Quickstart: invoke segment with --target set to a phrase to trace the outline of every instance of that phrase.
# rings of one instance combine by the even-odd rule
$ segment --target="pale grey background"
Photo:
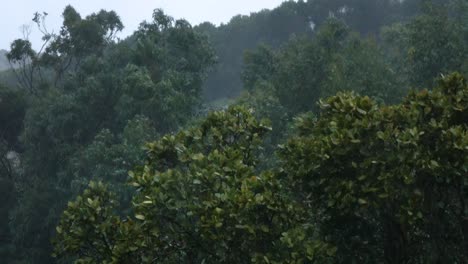
[[[232,16],[239,14],[247,15],[253,12],[257,12],[265,8],[270,9],[279,5],[285,0],[0,0],[0,7],[1,12],[0,19],[0,49],[9,49],[10,44],[13,40],[22,36],[21,29],[22,25],[28,24],[32,25],[32,33],[30,39],[33,43],[33,46],[37,49],[40,44],[40,36],[38,31],[31,22],[33,15],[36,11],[44,11],[48,13],[47,23],[48,27],[56,32],[59,30],[62,20],[61,14],[65,6],[69,4],[73,6],[83,17],[91,13],[99,11],[100,9],[113,10],[117,12],[124,24],[125,28],[123,32],[118,36],[121,38],[127,36],[133,32],[143,20],[150,20],[153,8],[163,8],[165,13],[177,18],[186,18],[193,26],[205,21],[209,21],[217,25],[228,22]]]

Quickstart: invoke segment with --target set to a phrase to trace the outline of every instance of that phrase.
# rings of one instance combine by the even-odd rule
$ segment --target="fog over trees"
[[[36,50],[27,38],[12,40],[8,51],[0,51],[0,234],[0,263],[279,263],[468,263],[468,0],[288,0],[274,9],[233,17],[228,23],[217,26],[207,22],[194,26],[155,7],[151,21],[142,22],[132,35],[121,40],[115,37],[125,27],[116,11],[98,10],[91,14],[81,14],[71,5],[63,10],[63,24],[58,32],[47,31],[47,13],[37,11],[31,19],[43,35],[41,48]]]

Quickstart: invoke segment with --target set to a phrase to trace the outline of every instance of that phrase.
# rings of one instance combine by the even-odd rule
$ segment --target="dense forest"
[[[12,40],[10,49],[2,54],[0,78],[0,263],[16,264],[83,263],[392,263],[468,263],[468,0],[288,0],[275,9],[232,18],[228,23],[216,26],[208,22],[193,26],[184,19],[177,20],[156,7],[151,21],[143,21],[132,35],[122,40],[115,37],[124,27],[117,12],[103,10],[84,16],[68,5],[63,11],[63,23],[59,32],[51,33],[47,27],[47,13],[34,13],[33,21],[43,35],[41,49],[36,51],[28,38]]]

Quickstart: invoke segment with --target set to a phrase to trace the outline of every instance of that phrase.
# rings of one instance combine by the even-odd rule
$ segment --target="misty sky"
[[[120,37],[127,36],[137,29],[140,22],[151,19],[152,10],[156,8],[163,8],[165,13],[177,18],[185,18],[193,25],[206,21],[209,21],[215,24],[226,23],[233,16],[239,14],[243,14],[247,15],[265,8],[272,9],[285,0],[39,0],[1,0],[0,7],[2,11],[0,15],[0,49],[8,49],[11,41],[22,36],[21,26],[27,24],[31,24],[31,19],[36,11],[44,11],[48,13],[47,24],[50,29],[54,29],[54,32],[58,32],[62,19],[61,14],[65,6],[69,4],[73,6],[83,17],[91,13],[99,11],[100,9],[113,10],[119,14],[124,24],[125,28]],[[33,32],[30,38],[35,48],[39,47],[40,43],[39,31],[32,27]]]

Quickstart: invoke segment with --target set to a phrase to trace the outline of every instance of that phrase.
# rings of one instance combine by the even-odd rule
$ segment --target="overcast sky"
[[[21,26],[27,24],[31,24],[31,19],[36,11],[44,11],[48,13],[47,24],[49,28],[54,29],[56,33],[61,25],[62,19],[61,14],[65,6],[69,4],[73,6],[83,17],[91,13],[99,11],[100,9],[113,10],[119,14],[124,24],[125,28],[121,37],[131,34],[138,26],[141,21],[151,19],[152,10],[156,8],[163,8],[165,13],[177,18],[185,18],[193,25],[199,24],[200,22],[209,21],[215,24],[225,23],[229,21],[232,16],[239,14],[247,15],[265,8],[271,9],[281,4],[285,0],[2,0],[0,3],[1,10],[0,17],[0,49],[8,49],[11,41],[22,36],[21,30]],[[31,37],[34,47],[38,48],[40,39],[38,31],[33,27],[33,32]]]

